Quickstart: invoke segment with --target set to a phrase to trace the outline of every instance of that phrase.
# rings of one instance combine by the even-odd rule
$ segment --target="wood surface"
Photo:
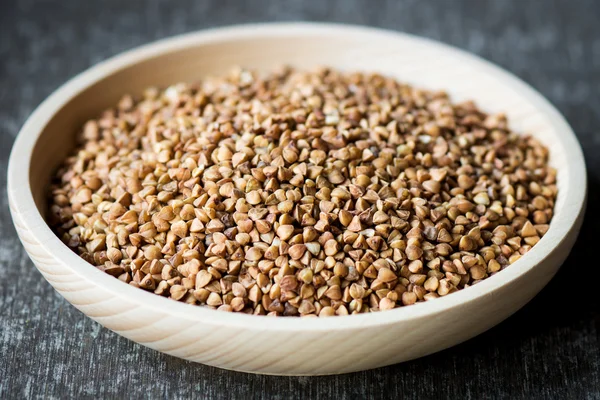
[[[590,157],[590,206],[582,238],[575,252],[549,288],[530,305],[501,326],[457,348],[415,362],[351,375],[321,378],[274,378],[233,373],[180,361],[133,344],[90,321],[60,298],[40,277],[20,247],[4,206],[1,221],[4,234],[0,243],[0,356],[0,395],[61,397],[69,395],[155,397],[188,397],[194,394],[213,398],[228,397],[284,398],[306,396],[348,398],[385,394],[412,397],[555,397],[596,398],[598,387],[598,337],[596,329],[598,302],[593,294],[594,239],[594,205],[598,190],[593,168],[595,160]],[[539,10],[525,2],[517,15],[514,10],[490,9],[489,3],[456,2],[452,11],[440,1],[437,7],[409,2],[385,4],[376,12],[357,2],[326,3],[339,9],[299,3],[292,9],[261,2],[262,10],[291,19],[310,19],[319,14],[340,21],[339,7],[346,8],[344,21],[371,24],[422,34],[466,48],[508,68],[538,88],[563,111],[579,135],[587,154],[594,155],[596,116],[591,111],[598,99],[595,90],[600,47],[594,41],[593,2],[574,2],[567,8],[564,2],[547,2],[545,26],[536,27]],[[269,15],[236,5],[200,3],[188,4],[195,12],[182,13],[165,4],[133,3],[131,10],[118,12],[119,5],[108,2],[89,7],[73,8],[61,3],[3,3],[7,10],[0,13],[2,32],[0,44],[2,86],[0,120],[3,169],[14,135],[34,106],[67,78],[106,56],[158,37],[219,24],[266,19]],[[407,18],[406,14],[443,18],[447,22],[434,24]],[[109,26],[111,17],[129,15],[112,30],[98,22],[104,14]],[[472,37],[479,37],[485,45],[473,45]],[[134,9],[154,10],[143,17]],[[488,20],[469,27],[484,14]],[[88,44],[98,39],[99,51]],[[145,24],[164,26],[156,31]],[[126,38],[139,40],[128,45]],[[206,15],[209,10],[223,10]]]

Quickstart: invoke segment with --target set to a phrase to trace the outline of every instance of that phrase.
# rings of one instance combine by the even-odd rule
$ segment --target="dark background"
[[[598,237],[600,158],[600,1],[570,0],[307,1],[156,1],[96,0],[68,1],[0,0],[0,203],[0,398],[44,397],[115,398],[164,398],[187,397],[226,398],[472,398],[547,398],[600,399],[600,322]],[[487,333],[444,352],[404,364],[347,375],[326,377],[270,377],[230,372],[176,359],[135,344],[94,323],[56,294],[35,269],[19,243],[8,214],[5,175],[9,151],[18,130],[35,107],[67,79],[103,59],[155,39],[204,28],[248,22],[291,20],[333,21],[376,26],[425,36],[468,50],[502,66],[531,84],[554,103],[572,125],[583,147],[589,172],[589,206],[581,236],[569,259],[547,288],[520,312]]]

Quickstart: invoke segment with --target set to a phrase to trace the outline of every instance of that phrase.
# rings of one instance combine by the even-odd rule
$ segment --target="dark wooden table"
[[[430,357],[394,366],[349,375],[313,378],[273,377],[236,373],[187,362],[136,345],[91,321],[55,293],[31,264],[18,240],[9,217],[3,171],[0,178],[0,398],[188,398],[383,398],[553,398],[600,398],[600,260],[598,256],[600,169],[600,0],[566,0],[312,1],[125,1],[121,0],[83,1],[1,0],[0,5],[0,170],[6,171],[9,152],[17,132],[31,111],[64,81],[97,62],[129,48],[170,35],[222,25],[262,21],[305,20],[344,22],[369,25],[410,32],[446,42],[480,55],[515,73],[549,98],[568,119],[582,143],[589,170],[589,206],[580,239],[565,265],[548,287],[527,306],[501,325],[463,344]]]

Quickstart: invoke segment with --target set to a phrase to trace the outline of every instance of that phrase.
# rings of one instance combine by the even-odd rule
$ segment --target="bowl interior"
[[[342,29],[325,31],[318,29],[298,31],[292,29],[279,33],[257,30],[255,35],[242,37],[233,35],[197,43],[191,40],[169,46],[155,54],[149,51],[146,58],[112,71],[109,65],[99,64],[100,72],[109,74],[85,88],[61,107],[40,134],[31,162],[31,185],[38,209],[43,212],[45,205],[44,188],[52,172],[73,148],[75,135],[86,120],[97,116],[103,110],[114,105],[123,94],[139,95],[146,88],[152,86],[164,87],[179,82],[196,82],[208,75],[225,74],[235,65],[266,72],[284,64],[306,69],[324,65],[347,71],[379,72],[421,88],[447,91],[455,102],[473,99],[484,111],[507,113],[512,128],[521,133],[530,133],[551,148],[551,165],[557,168],[559,185],[565,184],[565,177],[568,154],[561,150],[560,132],[523,93],[508,85],[494,73],[481,68],[476,59],[456,52],[434,42],[408,37],[398,40],[398,36],[368,30],[349,33]],[[556,213],[560,213],[564,190],[560,190]]]
[[[39,107],[46,112],[36,114],[42,127],[38,137],[31,140],[29,176],[31,190],[38,212],[43,215],[46,207],[46,190],[51,174],[73,147],[75,134],[85,121],[96,116],[103,110],[114,105],[123,94],[139,95],[147,86],[164,87],[174,83],[198,81],[207,75],[223,74],[236,65],[262,71],[267,71],[284,64],[306,69],[324,65],[347,71],[379,72],[418,87],[447,91],[455,102],[473,99],[484,111],[506,113],[512,128],[521,133],[531,133],[550,148],[552,166],[557,167],[559,192],[550,231],[532,251],[517,263],[527,263],[532,253],[546,251],[564,237],[573,224],[585,198],[585,170],[580,148],[570,128],[552,106],[533,90],[509,74],[478,58],[436,42],[405,35],[364,28],[303,24],[275,24],[226,29],[188,35],[145,46],[97,65],[68,83]],[[498,280],[510,268],[481,283],[479,291],[494,285],[488,281]],[[465,291],[476,291],[475,286]],[[574,212],[568,205],[578,208]],[[449,297],[462,295],[462,291]]]

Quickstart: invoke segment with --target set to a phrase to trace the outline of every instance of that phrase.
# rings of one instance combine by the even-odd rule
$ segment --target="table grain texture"
[[[163,1],[87,0],[83,1],[1,0],[0,9],[0,203],[0,398],[85,398],[332,399],[400,398],[535,399],[600,399],[600,263],[598,258],[600,169],[600,0],[568,0],[308,1]],[[545,95],[567,118],[582,144],[588,166],[589,204],[580,238],[558,275],[531,303],[499,326],[465,343],[432,356],[393,366],[340,376],[318,377],[272,377],[231,372],[185,361],[159,353],[126,340],[89,319],[61,298],[35,269],[20,244],[9,216],[6,192],[6,170],[10,149],[20,127],[38,104],[67,79],[114,54],[163,37],[218,26],[250,22],[295,20],[327,21],[376,26],[425,36],[473,52],[513,72]]]

